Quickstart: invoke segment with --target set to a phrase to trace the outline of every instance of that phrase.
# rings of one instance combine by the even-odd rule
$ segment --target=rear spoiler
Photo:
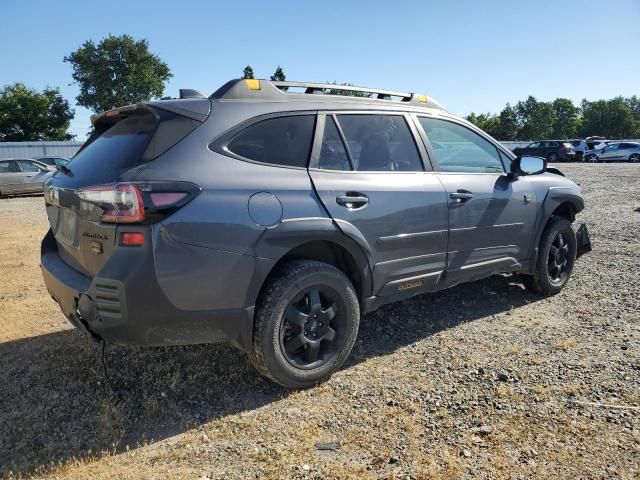
[[[114,124],[118,121],[131,115],[147,112],[151,109],[156,108],[165,110],[202,122],[209,116],[211,108],[211,101],[207,98],[188,94],[184,98],[163,100],[141,103],[120,107],[102,112],[91,116],[91,122],[94,126]]]

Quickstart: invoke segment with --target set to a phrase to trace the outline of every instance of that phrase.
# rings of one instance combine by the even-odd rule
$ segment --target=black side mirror
[[[526,175],[533,175],[542,173],[546,170],[547,164],[546,159],[541,157],[529,156],[519,156],[511,163],[511,176],[514,177]]]

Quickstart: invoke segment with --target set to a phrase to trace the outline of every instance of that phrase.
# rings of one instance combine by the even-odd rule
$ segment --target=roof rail
[[[298,92],[286,92],[291,88],[301,88],[305,89],[302,95],[308,94],[315,95],[327,95],[327,97],[344,96],[341,92],[358,92],[370,95],[362,98],[368,100],[377,100],[390,101],[394,98],[398,98],[403,102],[424,107],[444,109],[439,103],[430,97],[420,94],[354,86],[326,83],[286,81],[275,81],[252,79],[234,79],[225,84],[209,97],[218,100],[261,100],[284,101],[284,95],[298,94]]]
[[[345,91],[366,93],[371,94],[375,94],[377,99],[382,99],[389,100],[393,97],[400,97],[404,101],[409,101],[412,95],[411,93],[393,91],[378,89],[326,83],[303,82],[285,81],[272,81],[271,83],[279,89],[294,88],[306,88],[305,93],[310,94],[323,94],[325,90],[334,91]]]

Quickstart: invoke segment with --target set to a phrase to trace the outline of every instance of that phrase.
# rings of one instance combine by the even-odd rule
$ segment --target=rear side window
[[[504,169],[497,148],[491,143],[473,131],[461,125],[448,121],[420,116],[419,120],[433,146],[438,164],[441,171],[448,172],[491,173],[503,173]]]
[[[361,115],[338,115],[337,118],[347,143],[347,147],[351,157],[355,170],[362,171],[423,171],[421,159],[412,134],[403,116],[399,115],[386,115],[365,114]],[[333,125],[329,121],[328,126]]]
[[[272,118],[260,121],[248,127],[232,139],[226,147],[229,151],[241,157],[254,161],[291,167],[307,167],[312,143],[315,115],[297,115]]]

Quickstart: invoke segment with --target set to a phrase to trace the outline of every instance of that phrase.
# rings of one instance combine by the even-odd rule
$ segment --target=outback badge
[[[398,288],[399,291],[421,287],[423,285],[423,281],[421,280],[416,280],[418,281],[413,281],[404,283],[399,285]]]

